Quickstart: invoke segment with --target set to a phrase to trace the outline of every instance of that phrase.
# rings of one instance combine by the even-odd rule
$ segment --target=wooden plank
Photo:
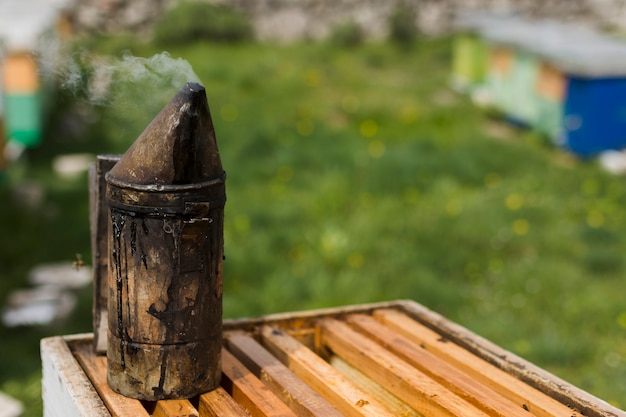
[[[401,399],[427,417],[457,416],[470,417],[485,417],[485,413],[479,410],[409,364],[370,339],[353,330],[345,323],[332,319],[320,320],[323,343],[336,354],[367,375],[392,391]]]
[[[247,417],[251,416],[221,387],[218,387],[217,389],[201,395],[199,405],[199,411],[200,417]]]
[[[157,401],[155,408],[152,414],[152,417],[200,417],[197,409],[187,400],[177,400],[174,399],[170,400],[163,400]]]
[[[106,187],[105,174],[119,161],[120,155],[98,155],[96,162],[89,169],[89,206],[93,277],[93,316],[94,350],[99,353],[106,353],[107,345],[107,331],[108,327],[107,312],[108,284],[107,280],[108,268],[108,225],[110,221],[109,209],[106,203]]]
[[[380,344],[384,345],[386,349],[394,353],[460,397],[464,399],[491,416],[502,417],[528,417],[528,411],[524,409],[522,403],[515,403],[505,398],[495,391],[482,384],[429,352],[401,334],[377,321],[370,316],[361,314],[347,316],[345,321],[355,327]]]
[[[113,417],[125,417],[129,416],[138,417],[148,417],[149,413],[145,409],[140,401],[126,397],[113,391],[109,386],[107,382],[107,364],[105,356],[98,356],[94,355],[91,345],[81,344],[73,346],[74,355],[80,363]]]
[[[458,345],[444,338],[439,334],[402,313],[396,310],[388,309],[381,309],[373,313],[374,318],[400,333],[442,360],[469,375],[474,379],[504,396],[512,401],[525,407],[535,415],[540,417],[563,416],[580,416],[580,414],[504,371],[480,358]]]
[[[89,344],[90,340],[85,336],[84,338],[76,337],[71,338],[63,337],[52,337],[43,339],[40,344],[42,361],[42,396],[44,408],[44,417],[79,417],[83,416],[104,417],[111,417],[111,415],[98,395],[95,389],[72,354],[66,340],[79,339],[82,343]]]
[[[240,404],[254,417],[287,417],[296,415],[261,381],[226,349],[222,349],[222,385],[235,401]]]
[[[394,395],[384,387],[376,382],[348,363],[336,355],[331,355],[329,362],[332,366],[345,376],[356,385],[374,397],[392,412],[395,416],[412,417],[424,417],[419,413],[407,404]]]
[[[249,335],[238,333],[227,333],[226,338],[228,348],[238,359],[260,379],[299,416],[318,416],[322,417],[341,416],[339,412],[321,396],[293,374],[289,369],[273,356]]]
[[[255,332],[258,327],[266,324],[282,328],[289,328],[290,332],[310,329],[314,328],[319,318],[336,317],[351,313],[370,313],[376,309],[393,308],[405,308],[417,303],[409,300],[401,301],[383,302],[327,308],[307,310],[307,311],[277,313],[251,318],[247,318],[227,319],[223,321],[223,331],[242,331]]]
[[[314,352],[286,333],[268,326],[264,326],[261,331],[264,344],[268,350],[290,369],[293,373],[324,397],[346,416],[394,417],[392,413],[374,398],[356,386]]]

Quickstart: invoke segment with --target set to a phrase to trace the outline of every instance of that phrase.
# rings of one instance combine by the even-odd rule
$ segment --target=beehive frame
[[[91,334],[49,338],[42,341],[45,416],[132,416],[279,415],[367,415],[482,416],[486,415],[626,417],[626,413],[583,391],[413,301],[399,301],[272,315],[249,319],[228,320],[224,322],[223,378],[221,388],[188,400],[171,400],[148,403],[126,398],[110,391],[105,380],[106,358],[93,354]]]

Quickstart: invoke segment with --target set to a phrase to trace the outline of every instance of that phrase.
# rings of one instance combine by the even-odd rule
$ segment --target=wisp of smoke
[[[179,58],[172,58],[166,51],[148,58],[135,57],[129,54],[125,55],[111,64],[102,63],[94,67],[92,82],[89,86],[89,91],[91,99],[99,100],[100,98],[109,96],[117,105],[121,105],[126,99],[136,97],[125,97],[134,90],[145,97],[152,95],[149,100],[156,99],[155,95],[162,91],[171,97],[177,91],[188,81],[199,82],[199,78],[194,72],[191,66],[186,60]]]
[[[171,57],[169,53],[163,52],[148,58],[137,57],[125,52],[120,58],[96,55],[84,50],[67,54],[60,45],[49,42],[44,44],[38,54],[38,58],[43,78],[51,80],[65,92],[73,96],[78,100],[93,106],[107,106],[109,113],[115,113],[119,123],[127,126],[130,130],[139,123],[145,126],[178,91],[187,81],[200,82],[199,78],[185,59]]]
[[[179,90],[187,81],[200,82],[199,78],[195,73],[189,63],[185,59],[171,57],[169,53],[163,52],[148,58],[134,56],[127,52],[120,58],[114,58],[95,55],[83,50],[69,54],[65,52],[60,45],[49,42],[40,49],[38,57],[44,78],[53,78],[60,87],[92,104],[107,105],[125,97],[119,97],[126,91],[129,86],[140,86],[148,89],[146,95],[151,89],[154,93],[164,89]]]

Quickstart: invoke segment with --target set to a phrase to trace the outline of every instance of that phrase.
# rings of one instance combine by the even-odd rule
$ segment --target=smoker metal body
[[[225,199],[225,174],[222,168],[204,88],[197,84],[188,83],[157,116],[106,176],[106,202],[109,209],[108,258],[108,334],[107,338],[108,382],[113,390],[130,397],[146,400],[173,398],[188,398],[217,387],[221,377],[220,364],[222,313],[223,219]]]

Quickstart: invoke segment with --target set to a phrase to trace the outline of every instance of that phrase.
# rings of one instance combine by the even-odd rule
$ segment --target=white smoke
[[[172,58],[166,51],[148,58],[141,58],[126,54],[112,65],[102,65],[95,67],[94,79],[95,83],[91,85],[90,92],[92,96],[98,97],[106,94],[106,85],[126,88],[130,86],[137,86],[143,89],[146,94],[155,93],[159,91],[171,91],[175,93],[187,82],[200,82],[199,78],[186,60],[179,58]],[[112,88],[120,95],[118,89]]]
[[[149,98],[150,94],[174,94],[187,82],[201,82],[188,61],[181,58],[174,58],[166,51],[147,58],[134,56],[128,52],[117,58],[93,54],[84,50],[67,54],[59,44],[49,42],[43,44],[38,53],[38,58],[43,78],[53,81],[64,90],[94,105],[116,105],[133,98],[128,96],[135,90],[144,89],[146,99],[153,101],[155,97]]]
[[[62,48],[60,44],[49,42],[44,44],[37,55],[43,79],[57,86],[63,93],[73,96],[75,101],[91,107],[100,107],[109,119],[113,120],[112,126],[108,127],[107,135],[113,136],[116,140],[131,142],[155,116],[187,82],[201,82],[187,60],[172,57],[169,53],[164,52],[145,58],[126,53],[119,57],[114,57],[95,54],[85,50],[69,53]]]

